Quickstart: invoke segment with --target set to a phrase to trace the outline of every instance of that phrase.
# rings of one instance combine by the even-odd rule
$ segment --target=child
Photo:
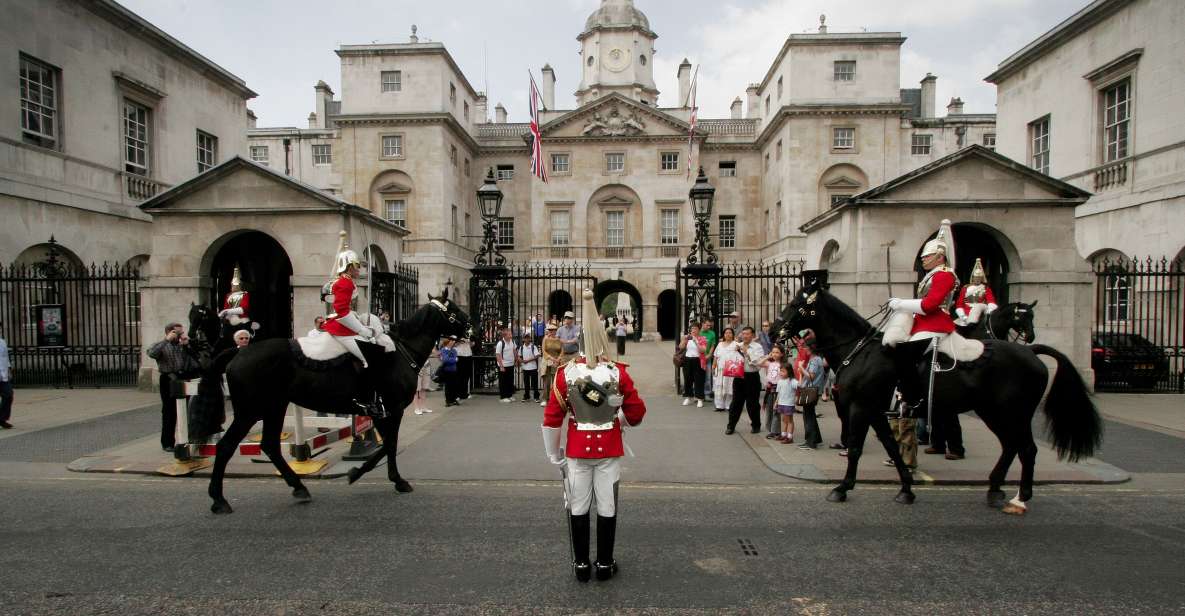
[[[534,343],[532,335],[524,333],[523,337],[524,341],[521,348],[519,357],[523,380],[524,395],[522,402],[530,402],[532,393],[536,402],[540,402],[539,377],[539,364],[540,350]]]
[[[798,385],[797,380],[790,378],[789,367],[782,365],[779,369],[779,374],[776,386],[776,408],[781,417],[782,429],[781,436],[776,439],[785,444],[793,444],[794,427],[793,416],[795,408],[794,402]]]
[[[762,408],[766,415],[766,423],[767,439],[774,439],[779,437],[779,414],[775,408],[777,398],[776,389],[782,364],[782,351],[780,347],[775,345],[758,365],[765,370],[765,383],[764,394],[762,398]]]

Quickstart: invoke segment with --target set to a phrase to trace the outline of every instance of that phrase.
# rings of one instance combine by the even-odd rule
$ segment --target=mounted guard
[[[598,320],[589,317],[583,325],[584,353],[557,369],[541,428],[547,457],[554,464],[561,467],[572,551],[574,573],[578,581],[588,582],[594,569],[598,580],[608,580],[617,573],[618,567],[613,555],[617,516],[617,497],[621,471],[620,459],[624,454],[623,423],[634,427],[642,421],[646,408],[626,370],[627,364],[608,361],[608,339]],[[592,564],[589,559],[590,527],[590,508],[595,495],[597,512],[597,560]],[[592,290],[585,289],[582,294],[584,315],[597,315]],[[561,427],[568,418],[566,456],[561,444]]]
[[[969,283],[961,288],[958,298],[955,303],[955,311],[958,317],[957,324],[961,326],[977,324],[982,316],[989,315],[998,308],[992,289],[988,286],[984,269],[980,258],[976,258],[975,264],[971,273]]]
[[[894,347],[893,355],[899,390],[904,403],[903,417],[921,417],[922,403],[928,398],[919,379],[917,364],[926,352],[936,348],[939,341],[955,330],[955,324],[949,313],[958,280],[953,269],[954,242],[949,220],[944,219],[935,238],[925,244],[921,253],[921,263],[927,273],[917,287],[917,299],[890,298],[888,307],[892,313],[885,330],[883,341],[886,346]]]
[[[365,374],[368,364],[358,345],[358,336],[367,341],[374,341],[380,332],[362,323],[356,311],[358,291],[354,281],[360,274],[361,262],[357,254],[343,242],[335,260],[334,270],[337,278],[325,285],[328,289],[323,288],[322,293],[323,297],[332,310],[332,314],[327,315],[322,331],[329,333],[335,341],[361,362],[364,383],[369,381]],[[357,415],[380,416],[384,414],[381,406],[373,395],[363,394],[363,400],[353,399]]]

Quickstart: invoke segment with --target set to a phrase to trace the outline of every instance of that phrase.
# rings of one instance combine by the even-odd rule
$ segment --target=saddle
[[[986,347],[983,341],[965,338],[955,330],[937,341],[937,349],[940,356],[946,357],[948,361],[953,360],[958,363],[969,363],[974,362],[984,356]]]
[[[331,334],[321,334],[314,337],[306,337],[290,340],[290,349],[293,356],[299,364],[308,369],[316,371],[324,371],[334,369],[352,362],[357,362],[355,358],[339,344],[331,339]]]

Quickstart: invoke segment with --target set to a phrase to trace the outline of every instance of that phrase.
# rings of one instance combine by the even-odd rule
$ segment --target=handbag
[[[724,359],[722,366],[722,373],[723,377],[744,378],[744,359],[738,356],[731,356]]]
[[[632,325],[627,323],[625,326],[625,331],[627,335],[631,335],[634,333],[634,329]]]
[[[676,367],[682,367],[685,360],[684,351],[676,350],[672,357],[673,365]]]
[[[819,391],[817,387],[800,387],[796,394],[796,405],[803,406],[812,406],[817,403],[819,396]]]

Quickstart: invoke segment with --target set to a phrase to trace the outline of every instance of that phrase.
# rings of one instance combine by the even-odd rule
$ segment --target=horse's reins
[[[887,302],[879,307],[877,312],[864,319],[868,321],[880,315],[884,315],[877,324],[860,336],[831,345],[814,349],[815,354],[844,346],[853,342],[857,342],[856,346],[845,356],[840,365],[834,369],[837,378],[842,369],[848,366],[854,358],[881,329],[891,315]],[[779,342],[785,341],[783,337]]]

